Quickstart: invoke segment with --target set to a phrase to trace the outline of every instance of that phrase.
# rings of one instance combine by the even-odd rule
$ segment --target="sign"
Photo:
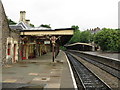
[[[32,43],[28,43],[31,44],[37,44],[34,42],[30,42]]]
[[[50,44],[50,41],[44,41],[44,44]]]
[[[54,36],[53,36],[49,39],[53,42],[51,43],[56,43],[54,42],[58,39]]]

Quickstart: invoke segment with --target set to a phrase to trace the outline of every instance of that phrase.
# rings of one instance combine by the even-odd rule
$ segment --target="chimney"
[[[30,25],[30,20],[28,18],[26,21],[26,24]]]
[[[19,22],[24,22],[25,24],[26,20],[25,21],[26,12],[24,11],[20,11],[20,18]]]

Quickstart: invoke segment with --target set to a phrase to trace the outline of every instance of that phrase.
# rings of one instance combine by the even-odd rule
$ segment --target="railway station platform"
[[[120,53],[116,53],[108,52],[109,53],[105,52],[92,52],[88,51],[90,52],[85,51],[84,53],[87,53],[93,55],[105,57],[109,58],[114,59],[120,60]]]
[[[55,90],[57,90],[67,88],[71,89],[75,88],[75,83],[73,75],[70,73],[72,73],[67,59],[63,51],[60,51],[60,52],[56,58],[54,63],[53,61],[52,63],[52,53],[49,53],[42,56],[34,59],[24,60],[18,63],[10,65],[3,67],[2,72],[2,78],[3,88],[19,88],[26,85],[26,86],[30,87],[30,85],[36,85],[38,88],[38,85],[46,89],[51,89],[55,88]],[[7,84],[9,85],[4,85]]]

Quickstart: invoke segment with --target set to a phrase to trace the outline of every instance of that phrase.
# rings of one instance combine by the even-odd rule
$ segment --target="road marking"
[[[63,52],[67,60],[69,66],[70,72],[72,77],[73,83],[75,90],[79,90],[77,88],[77,86],[73,73],[70,63],[68,59],[68,58],[64,52]]]
[[[6,68],[8,68],[12,67],[12,65],[5,65]]]
[[[50,88],[52,90],[52,88],[55,88],[55,90],[59,90],[60,86],[60,83],[52,83],[48,84],[45,88],[46,90],[46,88]]]
[[[51,79],[47,77],[36,77],[32,80],[35,81],[49,81]]]
[[[36,76],[39,74],[37,73],[30,73],[27,75],[31,75]]]
[[[17,81],[17,79],[7,79],[1,82],[8,83],[13,83]]]

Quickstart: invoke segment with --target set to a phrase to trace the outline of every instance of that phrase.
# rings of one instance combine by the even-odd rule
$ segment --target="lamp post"
[[[55,46],[56,40],[60,38],[62,36],[54,37],[56,36],[52,36],[50,39],[52,43],[52,58],[54,63],[55,59],[54,61],[55,58]]]
[[[54,63],[55,59],[54,61],[55,58],[55,49],[54,51],[55,45],[55,41],[58,39],[54,36],[53,35],[50,39],[52,43],[52,59]]]
[[[52,59],[54,63],[55,59],[54,61],[55,58],[55,48],[54,50],[55,45],[56,44],[52,43]]]

